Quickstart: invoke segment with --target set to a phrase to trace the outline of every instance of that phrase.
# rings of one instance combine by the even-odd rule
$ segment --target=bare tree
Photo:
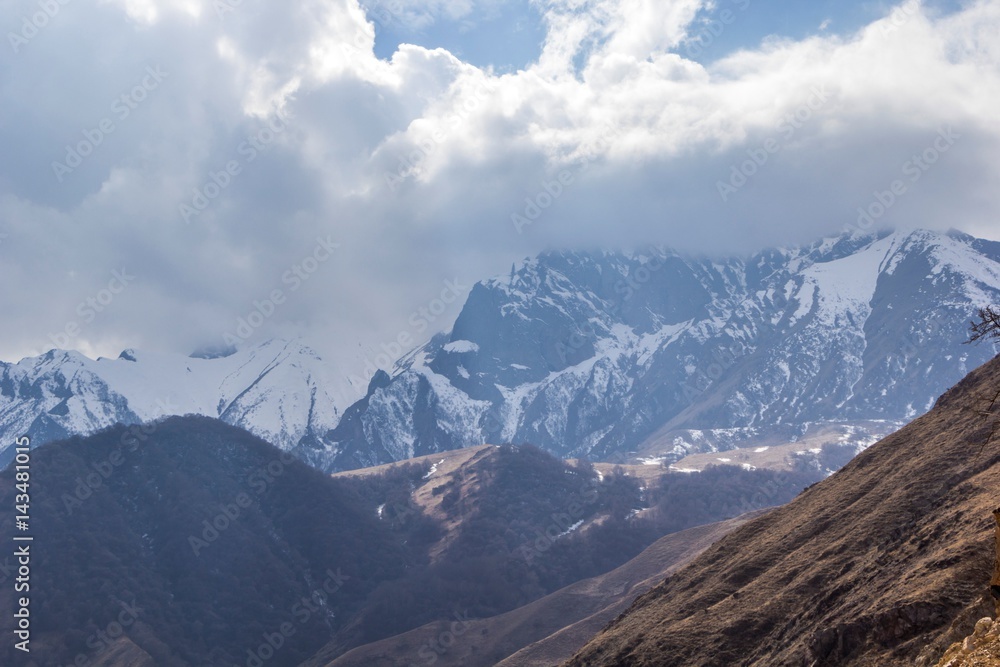
[[[1000,309],[990,306],[977,309],[977,320],[970,322],[970,336],[966,343],[977,343],[983,340],[1000,339]],[[991,389],[984,395],[977,396],[978,407],[974,408],[978,415],[984,418],[990,427],[990,431],[977,455],[981,454],[983,450],[1000,432],[1000,417],[994,412],[1000,400],[1000,389]],[[1000,522],[1000,514],[998,514],[998,522]],[[998,572],[1000,572],[1000,564],[998,564]]]
[[[970,322],[970,337],[967,342],[971,343],[993,338],[1000,339],[1000,310],[991,306],[987,306],[984,308],[979,308],[977,312],[978,321],[974,321]]]
[[[989,433],[985,439],[977,455],[977,459],[987,445],[991,443],[997,436],[1000,431],[1000,415],[996,414],[995,410],[1000,400],[1000,389],[994,390],[990,389],[985,394],[979,393],[976,396],[976,406],[972,408],[976,413],[986,421],[990,429]]]

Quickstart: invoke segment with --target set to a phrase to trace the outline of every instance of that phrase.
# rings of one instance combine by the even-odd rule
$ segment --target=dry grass
[[[993,510],[1000,502],[1000,447],[988,447],[978,455],[989,429],[986,421],[972,409],[976,395],[1000,383],[1000,358],[979,368],[941,398],[934,410],[861,454],[837,474],[806,491],[794,501],[730,534],[669,580],[637,600],[627,612],[594,638],[568,665],[745,666],[794,666],[848,665],[885,667],[935,663],[951,643],[968,635],[977,619],[993,609],[985,597],[993,563]]]
[[[692,529],[661,538],[633,560],[606,574],[578,582],[522,607],[492,618],[471,620],[448,650],[438,653],[430,648],[453,628],[449,622],[431,623],[398,636],[356,648],[328,663],[325,667],[390,667],[429,664],[421,655],[434,657],[435,667],[524,667],[555,664],[570,657],[601,627],[623,610],[639,595],[657,584],[669,573],[686,563],[724,535],[750,520],[750,516]]]

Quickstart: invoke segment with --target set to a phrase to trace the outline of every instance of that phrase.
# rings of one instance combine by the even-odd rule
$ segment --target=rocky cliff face
[[[337,451],[333,464],[341,468],[370,465],[482,442],[531,442],[563,457],[609,458],[640,449],[670,461],[709,447],[705,433],[730,433],[736,441],[782,428],[794,435],[821,422],[859,420],[907,421],[929,409],[937,395],[994,354],[988,346],[965,346],[968,320],[976,307],[1000,300],[1000,245],[962,235],[919,232],[829,238],[808,247],[770,250],[748,258],[711,261],[656,248],[634,254],[546,253],[497,278],[476,284],[452,330],[401,360],[391,377],[383,376],[327,437]]]
[[[995,540],[996,556],[994,564],[993,575],[990,582],[990,586],[991,594],[997,606],[997,616],[1000,617],[1000,508],[993,511],[993,516],[996,524],[995,531]]]
[[[991,617],[984,617],[976,623],[973,633],[961,641],[952,645],[936,665],[936,667],[995,667],[1000,664],[1000,623],[996,623]],[[917,666],[921,667],[930,663],[918,659]]]

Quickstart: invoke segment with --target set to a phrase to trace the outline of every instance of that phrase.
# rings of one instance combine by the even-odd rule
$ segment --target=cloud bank
[[[61,342],[90,354],[111,354],[126,346],[182,350],[223,341],[250,312],[270,311],[250,337],[307,333],[311,342],[349,367],[411,328],[411,316],[445,292],[508,268],[512,261],[550,247],[626,247],[657,243],[715,255],[801,242],[857,225],[948,228],[999,238],[1000,146],[1000,4],[981,0],[949,13],[909,0],[856,33],[819,35],[796,41],[776,37],[703,66],[690,55],[711,31],[735,31],[754,8],[752,0],[538,0],[546,31],[538,60],[513,73],[475,67],[445,50],[402,44],[388,60],[375,57],[375,36],[392,22],[474,17],[490,3],[386,0],[361,7],[356,0],[267,2],[260,0],[0,0],[6,37],[0,65],[0,146],[0,274],[5,332],[0,359],[41,352]],[[457,298],[431,327],[446,326],[461,301]],[[716,21],[708,27],[699,17],[714,6]]]

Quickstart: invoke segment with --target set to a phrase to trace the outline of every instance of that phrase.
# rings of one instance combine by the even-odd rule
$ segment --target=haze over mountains
[[[453,327],[400,359],[390,374],[375,373],[366,396],[352,405],[331,393],[337,371],[296,341],[273,340],[213,359],[125,351],[119,359],[91,361],[74,352],[55,351],[0,368],[0,432],[5,443],[26,432],[36,443],[170,414],[205,414],[245,428],[327,471],[357,468],[488,442],[531,442],[559,456],[623,460],[631,451],[669,463],[692,453],[731,448],[776,435],[791,440],[827,422],[859,425],[845,440],[859,449],[928,409],[937,395],[994,353],[989,346],[964,346],[968,317],[977,307],[1000,301],[1000,244],[959,234],[918,231],[874,234],[842,234],[805,247],[767,250],[748,258],[716,259],[692,258],[655,247],[639,253],[550,252],[529,260],[506,275],[476,283]]]

